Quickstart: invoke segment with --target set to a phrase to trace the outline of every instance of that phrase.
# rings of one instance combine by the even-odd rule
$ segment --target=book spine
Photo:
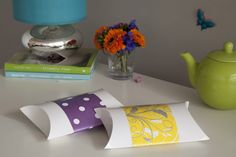
[[[17,72],[5,71],[5,77],[14,78],[35,78],[46,79],[50,79],[67,80],[89,80],[91,79],[91,75],[87,75],[73,74],[65,74],[49,73],[42,73],[26,72]]]
[[[57,73],[74,74],[81,74],[86,75],[91,74],[91,70],[90,67],[82,67],[70,66],[54,65],[36,64],[21,64],[5,63],[4,66],[4,70],[6,71],[23,72],[21,71],[28,72],[40,72]]]

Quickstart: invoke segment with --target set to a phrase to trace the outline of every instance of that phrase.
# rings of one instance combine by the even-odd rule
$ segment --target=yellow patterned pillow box
[[[189,102],[182,102],[184,103],[166,104],[143,105],[141,106],[131,106],[120,108],[106,108],[96,109],[97,114],[99,115],[105,127],[110,138],[105,148],[109,149],[114,148],[133,147],[172,143],[187,142],[200,141],[209,139],[193,119],[188,110]]]
[[[149,106],[135,107],[130,107],[124,108],[128,121],[130,129],[132,141],[133,146],[148,145],[166,143],[174,143],[178,142],[178,130],[176,124],[175,119],[172,114],[170,107],[167,105],[147,105]]]

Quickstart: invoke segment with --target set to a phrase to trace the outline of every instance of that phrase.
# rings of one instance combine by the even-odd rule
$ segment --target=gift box
[[[70,97],[65,98],[37,105],[33,105],[25,106],[20,109],[26,117],[32,121],[47,137],[47,139],[51,139],[73,133],[84,130],[93,128],[98,126],[102,124],[102,123],[95,111],[96,108],[115,107],[123,106],[122,104],[110,94],[104,90],[100,89],[92,92]]]
[[[205,133],[201,129],[193,119],[191,115],[188,110],[189,102],[184,102],[184,103],[149,105],[136,106],[132,106],[117,108],[99,108],[95,110],[101,119],[107,131],[109,138],[109,140],[105,148],[109,149],[114,148],[145,146],[161,144],[188,142],[207,140],[209,139]]]

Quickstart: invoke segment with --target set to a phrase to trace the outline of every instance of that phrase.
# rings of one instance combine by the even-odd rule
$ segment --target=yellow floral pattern
[[[178,135],[178,130],[176,124],[175,118],[172,114],[170,107],[167,105],[149,105],[145,106],[140,106],[128,107],[124,108],[124,112],[125,112],[127,117],[130,129],[132,141],[133,146],[148,145],[158,144],[171,143],[177,143],[179,138]]]

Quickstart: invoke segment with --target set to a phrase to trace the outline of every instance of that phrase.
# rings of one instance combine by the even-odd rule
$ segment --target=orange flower
[[[103,34],[102,33],[106,30],[108,30],[108,27],[104,26],[101,26],[98,30],[97,28],[94,38],[94,43],[97,48],[100,49],[102,48],[103,43],[102,39],[103,41]]]
[[[125,46],[123,42],[123,37],[126,33],[126,32],[120,29],[111,29],[105,37],[104,42],[104,49],[108,52],[112,54],[114,54],[121,50],[125,48]]]
[[[145,43],[145,39],[143,35],[136,29],[132,29],[131,31],[133,35],[133,38],[134,42],[135,42],[141,46],[142,47],[144,47]]]

